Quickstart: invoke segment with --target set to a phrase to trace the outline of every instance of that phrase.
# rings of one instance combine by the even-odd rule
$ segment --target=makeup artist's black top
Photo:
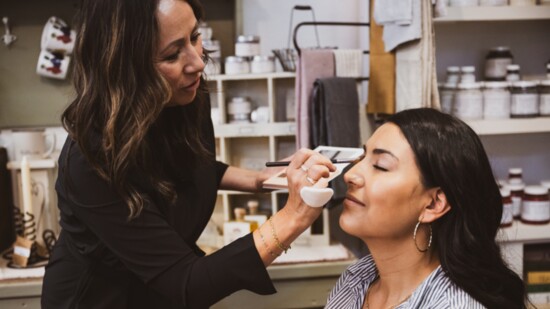
[[[68,138],[61,153],[59,163],[59,174],[56,185],[62,231],[46,269],[42,294],[42,308],[206,308],[237,290],[246,289],[261,294],[271,294],[275,291],[250,234],[206,257],[195,243],[212,214],[220,181],[227,168],[225,164],[211,160],[210,164],[203,163],[188,174],[191,176],[177,184],[178,199],[175,206],[167,207],[155,203],[153,187],[140,188],[151,197],[138,218],[128,221],[129,210],[114,190],[96,174],[74,141]],[[208,148],[214,153],[214,136],[211,120],[205,127]]]

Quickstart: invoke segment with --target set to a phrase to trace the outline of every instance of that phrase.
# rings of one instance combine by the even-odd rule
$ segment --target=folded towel
[[[401,25],[407,25],[411,23],[413,18],[412,0],[374,0],[374,9],[373,16],[376,22],[380,25],[394,24]]]
[[[335,69],[334,66],[334,58],[333,51],[329,49],[302,49],[296,73],[295,83],[296,95],[296,121],[297,125],[296,140],[296,145],[298,149],[303,147],[310,148],[310,141],[309,132],[310,128],[309,117],[309,108],[311,93],[313,88],[313,84],[317,78],[333,77]]]
[[[333,49],[336,70],[335,72],[337,77],[361,77],[363,70],[363,51],[355,49]]]
[[[401,44],[415,40],[420,38],[422,33],[421,21],[421,2],[426,2],[419,0],[412,0],[412,22],[406,25],[396,23],[384,24],[383,37],[386,51],[391,51]],[[383,0],[384,6],[388,5],[385,0],[384,2]],[[376,12],[376,5],[375,10]]]

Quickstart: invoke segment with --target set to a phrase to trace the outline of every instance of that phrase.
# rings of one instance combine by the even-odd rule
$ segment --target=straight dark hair
[[[170,86],[157,69],[155,63],[159,40],[158,36],[159,30],[157,15],[158,0],[83,0],[78,3],[75,24],[77,36],[73,58],[73,82],[76,92],[76,97],[62,114],[62,122],[64,127],[100,176],[110,183],[125,201],[129,208],[129,219],[139,215],[147,197],[139,189],[134,176],[141,175],[139,181],[152,185],[162,199],[171,204],[176,200],[175,181],[182,167],[193,167],[193,161],[210,156],[201,140],[201,123],[207,107],[203,104],[206,94],[204,79],[194,101],[186,106],[166,107],[172,95]],[[203,17],[201,6],[194,0],[181,0],[190,4],[198,21]]]
[[[461,120],[433,109],[421,108],[402,111],[390,117],[388,121],[398,126],[410,145],[415,155],[416,161],[421,173],[423,185],[427,188],[440,187],[445,194],[451,209],[446,215],[432,224],[435,248],[438,252],[442,267],[452,281],[487,308],[526,308],[527,299],[525,286],[521,278],[506,265],[501,255],[500,249],[495,240],[500,223],[503,208],[501,196],[486,153],[477,134]]]

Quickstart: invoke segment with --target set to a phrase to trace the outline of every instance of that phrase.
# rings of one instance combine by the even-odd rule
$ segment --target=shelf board
[[[501,6],[483,7],[479,6],[467,7],[449,7],[447,16],[437,18],[434,20],[436,23],[445,22],[479,21],[500,21],[523,20],[539,20],[550,19],[550,6],[546,5],[538,5],[534,6]]]
[[[525,224],[521,222],[516,220],[512,226],[500,229],[497,237],[497,241],[502,243],[509,242],[537,242],[546,241],[550,242],[550,224],[538,225],[533,225]]]
[[[295,78],[295,72],[276,72],[274,73],[268,73],[246,74],[224,75],[225,74],[217,75],[207,76],[207,81],[215,81],[220,80],[224,81],[231,80],[252,80],[267,79],[271,78],[274,79]]]
[[[216,138],[223,137],[258,137],[281,136],[294,136],[296,132],[296,124],[293,122],[278,122],[276,123],[260,123],[238,124],[229,124],[215,125],[214,128]]]
[[[40,160],[29,160],[29,168],[32,169],[50,169],[55,168],[57,164],[55,159],[42,159]],[[7,169],[12,170],[19,170],[21,167],[21,161],[9,161],[7,164]]]
[[[535,118],[508,119],[488,120],[469,120],[465,122],[479,135],[491,135],[514,134],[537,133],[543,133],[550,132],[550,117],[539,117]]]

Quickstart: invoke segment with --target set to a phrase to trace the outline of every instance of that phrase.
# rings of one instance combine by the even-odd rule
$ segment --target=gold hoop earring
[[[423,215],[419,220],[415,227],[413,235],[413,240],[416,247],[418,251],[422,253],[427,252],[430,247],[431,247],[432,239],[432,234],[433,236],[431,224],[429,224],[430,235],[427,247],[425,249],[421,249],[418,245],[416,239],[417,231],[419,226],[420,226]]]

